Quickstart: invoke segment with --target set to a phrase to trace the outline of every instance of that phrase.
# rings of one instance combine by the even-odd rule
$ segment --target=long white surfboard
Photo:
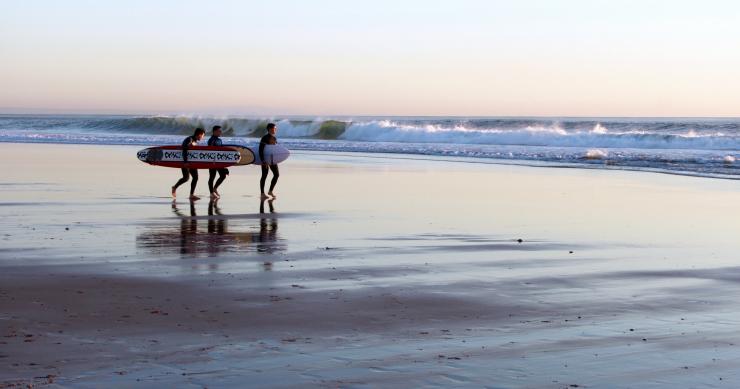
[[[273,145],[265,145],[264,152],[265,161],[269,164],[278,164],[286,160],[290,156],[290,151],[286,148],[279,144],[275,144]],[[248,147],[253,151],[255,157],[254,164],[262,164],[259,154],[259,145],[253,146]]]

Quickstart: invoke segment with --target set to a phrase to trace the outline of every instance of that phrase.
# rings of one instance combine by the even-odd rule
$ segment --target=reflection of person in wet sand
[[[196,254],[200,252],[207,252],[210,256],[214,256],[227,246],[221,237],[226,233],[226,221],[222,218],[208,217],[208,234],[199,234],[197,215],[194,202],[190,202],[190,210],[189,217],[178,208],[177,203],[173,200],[172,207],[173,212],[181,219],[179,239],[180,237],[180,254]],[[209,202],[208,211],[208,216],[220,216],[221,212],[214,198]]]
[[[222,235],[226,232],[226,222],[225,218],[213,218],[214,215],[221,216],[222,214],[218,205],[218,198],[212,198],[209,203],[208,210],[208,215],[210,216],[208,220],[208,233],[214,233]]]
[[[267,201],[269,208],[270,213],[274,213],[275,212],[274,205],[273,206],[274,199],[262,198],[260,204],[260,214],[264,214],[265,212],[265,208],[264,206],[266,201]]]
[[[259,235],[256,236],[257,250],[260,253],[265,253],[270,254],[283,249],[274,243],[278,240],[277,229],[278,227],[277,218],[273,217],[262,217],[260,220],[260,230]],[[270,214],[275,212],[273,203],[273,199],[262,198],[260,204],[260,214],[265,215],[264,205],[267,200]]]
[[[173,201],[171,205],[172,212],[179,218],[179,225],[173,225],[171,221],[163,225],[158,225],[137,235],[137,246],[151,251],[157,254],[170,254],[179,253],[184,259],[204,256],[219,257],[221,253],[237,253],[256,252],[260,254],[270,254],[286,250],[285,243],[279,239],[278,235],[276,214],[270,215],[275,212],[272,200],[262,201],[260,205],[261,214],[257,220],[253,215],[249,215],[245,218],[235,215],[224,214],[216,199],[208,204],[208,217],[196,215],[196,202],[188,202],[188,207]],[[199,230],[199,219],[204,219],[208,229]],[[269,205],[268,214],[264,214],[265,202]],[[236,228],[236,232],[228,230]],[[201,229],[204,223],[200,223]]]
[[[195,203],[191,201],[190,204],[190,215],[189,219],[177,206],[177,202],[173,200],[172,205],[172,209],[175,214],[181,218],[180,233],[180,254],[197,253],[197,247],[195,236],[197,232],[197,224],[195,207]]]

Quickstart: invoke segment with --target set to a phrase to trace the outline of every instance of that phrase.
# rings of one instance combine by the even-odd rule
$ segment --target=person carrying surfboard
[[[268,123],[266,127],[268,133],[261,138],[258,152],[259,152],[260,161],[263,161],[261,166],[262,172],[260,182],[261,198],[264,199],[268,197],[265,193],[265,184],[269,170],[272,170],[273,176],[269,190],[268,195],[274,198],[276,197],[273,191],[279,177],[279,170],[277,164],[268,164],[265,159],[264,152],[265,146],[269,144],[277,144],[276,131],[277,133],[277,126],[273,123]]]
[[[172,188],[172,198],[176,197],[176,189],[182,184],[188,181],[191,175],[193,179],[191,183],[190,198],[191,201],[200,199],[194,194],[198,179],[198,173],[197,169],[188,168],[188,151],[190,147],[195,145],[205,137],[205,131],[201,128],[196,128],[193,135],[185,138],[182,144],[182,150],[183,160],[185,167],[181,168],[182,177]]]
[[[209,177],[208,184],[211,198],[217,199],[221,197],[217,190],[220,185],[221,185],[230,171],[226,168],[220,168],[218,169],[209,169]],[[222,131],[222,127],[217,125],[212,128],[212,135],[207,142],[207,146],[222,146],[222,142],[220,138]],[[214,180],[217,172],[219,177],[214,186]]]

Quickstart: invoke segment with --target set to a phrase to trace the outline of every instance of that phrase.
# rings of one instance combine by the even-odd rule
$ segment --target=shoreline
[[[724,180],[740,180],[740,176],[732,176],[724,174],[705,174],[689,171],[673,171],[657,168],[610,165],[608,159],[603,159],[603,165],[588,163],[547,161],[520,159],[502,159],[483,157],[479,157],[431,155],[418,153],[353,151],[344,151],[298,148],[291,148],[292,154],[298,154],[359,157],[389,160],[399,160],[459,163],[526,167],[539,168],[598,170],[662,174],[686,177],[702,178]],[[114,143],[34,142],[23,142],[0,140],[0,144],[37,145],[99,146],[104,147],[152,147],[153,143],[132,143],[122,144]],[[235,139],[245,139],[245,137],[231,137],[225,136],[224,138]],[[246,138],[258,143],[259,137]],[[287,138],[288,141],[301,141],[302,139]],[[583,161],[595,160],[584,156]],[[658,151],[663,149],[644,149]],[[244,146],[249,143],[239,143]],[[135,136],[140,134],[131,134]]]

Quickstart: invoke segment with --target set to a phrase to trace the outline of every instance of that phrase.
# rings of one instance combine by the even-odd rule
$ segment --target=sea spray
[[[596,149],[591,149],[586,152],[585,157],[586,159],[595,160],[604,159],[607,157],[608,153],[602,150]]]
[[[597,123],[593,128],[591,132],[595,134],[604,134],[608,133],[608,132],[607,128],[601,125],[601,123]]]

